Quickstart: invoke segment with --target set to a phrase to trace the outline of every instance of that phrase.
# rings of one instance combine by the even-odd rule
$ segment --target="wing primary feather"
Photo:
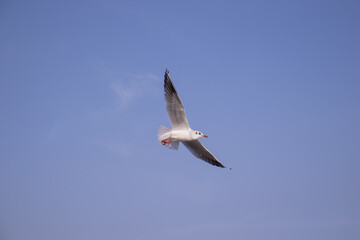
[[[180,98],[171,80],[169,73],[169,72],[166,68],[164,79],[164,97],[165,95],[166,108],[170,122],[173,128],[176,129],[188,129],[190,128],[187,120],[184,107]]]
[[[222,168],[226,168],[225,166],[220,163],[212,153],[201,144],[198,140],[193,140],[195,141],[186,141],[182,142],[185,146],[192,154],[198,158],[203,160],[208,163]]]

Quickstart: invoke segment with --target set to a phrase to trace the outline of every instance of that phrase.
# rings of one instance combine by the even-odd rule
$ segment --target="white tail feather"
[[[162,125],[159,127],[158,134],[158,140],[160,143],[164,140],[172,136],[170,134],[171,131],[172,130]],[[166,145],[165,146],[172,150],[177,150],[179,146],[179,141],[175,141],[171,142]]]
[[[169,134],[171,130],[172,129],[170,129],[165,126],[161,125],[158,130],[158,141],[160,142],[165,139],[171,136],[169,135],[171,134]]]

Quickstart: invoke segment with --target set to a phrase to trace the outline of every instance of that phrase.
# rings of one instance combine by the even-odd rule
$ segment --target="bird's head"
[[[194,131],[193,129],[192,134],[195,139],[200,139],[198,138],[204,137],[208,138],[209,137],[199,131],[195,130]]]

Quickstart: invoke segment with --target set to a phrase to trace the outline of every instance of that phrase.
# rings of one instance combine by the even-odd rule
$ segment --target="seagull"
[[[207,138],[209,137],[197,130],[191,129],[188,122],[183,104],[171,80],[168,70],[166,68],[164,79],[164,93],[168,117],[172,127],[171,129],[163,125],[159,127],[158,134],[158,140],[162,145],[167,147],[173,150],[177,150],[181,141],[185,146],[194,156],[207,162],[213,165],[218,167],[225,168],[225,166],[220,163],[213,154],[202,145],[198,140],[198,139],[203,137]]]

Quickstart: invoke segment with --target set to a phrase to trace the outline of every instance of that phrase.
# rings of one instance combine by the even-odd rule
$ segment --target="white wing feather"
[[[176,90],[170,78],[169,72],[166,70],[165,74],[164,83],[164,92],[167,112],[168,114],[169,120],[174,130],[175,129],[190,129],[188,121],[186,116],[184,107],[180,98],[178,95]]]

